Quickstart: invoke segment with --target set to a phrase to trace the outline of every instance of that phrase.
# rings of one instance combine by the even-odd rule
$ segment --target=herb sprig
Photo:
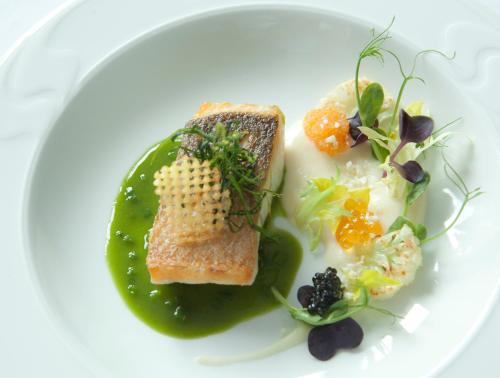
[[[374,30],[372,30],[373,38],[367,43],[359,54],[356,66],[354,83],[355,89],[355,94],[358,107],[358,112],[350,120],[350,133],[354,143],[351,148],[363,143],[368,139],[357,129],[361,126],[377,129],[378,124],[377,117],[382,107],[384,99],[384,94],[382,86],[377,83],[372,83],[367,86],[361,96],[359,89],[359,74],[362,61],[367,58],[371,57],[376,59],[383,63],[384,57],[381,51],[382,46],[385,41],[391,38],[389,34],[389,30],[394,22],[395,18],[394,16],[388,27],[376,35]],[[370,142],[374,156],[382,162],[386,155],[385,151],[378,145],[371,140]],[[379,129],[378,132],[385,134],[383,130]]]
[[[410,81],[415,80],[425,83],[423,78],[415,74],[418,59],[423,56],[429,54],[437,54],[448,60],[454,59],[455,53],[449,56],[440,51],[432,49],[423,50],[419,52],[414,56],[412,65],[409,70],[405,70],[397,54],[390,50],[384,47],[384,43],[391,38],[389,31],[395,20],[394,16],[389,25],[381,32],[377,34],[372,30],[372,39],[367,43],[359,54],[355,72],[355,93],[358,107],[358,111],[355,116],[350,119],[350,132],[355,142],[352,147],[359,145],[369,139],[373,154],[382,164],[390,153],[387,147],[385,147],[371,138],[367,138],[365,133],[360,133],[360,126],[367,128],[371,128],[384,137],[390,137],[396,125],[396,119],[397,115],[400,110],[400,105],[405,88]],[[382,87],[377,83],[370,83],[360,96],[359,85],[359,74],[362,61],[367,58],[372,57],[384,64],[384,53],[391,55],[396,61],[403,79],[399,89],[397,97],[388,126],[384,129],[378,127],[378,122],[377,118],[382,106],[384,95]],[[408,181],[415,182],[423,178],[423,172],[417,162],[410,162],[406,165],[401,166],[396,163],[392,164]]]
[[[446,158],[444,154],[441,155],[444,161],[444,170],[446,175],[451,182],[456,186],[463,196],[463,200],[461,205],[458,211],[453,219],[444,229],[440,231],[435,234],[425,238],[421,242],[422,245],[436,239],[446,234],[449,230],[453,228],[462,214],[468,203],[484,193],[479,187],[470,190],[461,176],[456,170],[449,162]]]
[[[221,184],[222,190],[229,189],[233,195],[237,197],[239,204],[236,208],[232,208],[227,217],[228,225],[233,232],[239,231],[246,223],[251,227],[260,232],[265,234],[264,228],[255,222],[255,216],[259,211],[267,194],[277,197],[277,193],[270,190],[262,190],[258,187],[262,181],[262,176],[255,173],[257,159],[256,155],[240,144],[247,133],[238,131],[228,132],[224,123],[218,122],[214,126],[212,131],[207,132],[197,125],[181,129],[174,133],[174,138],[178,140],[184,135],[194,135],[200,139],[196,148],[192,149],[181,145],[181,149],[202,161],[209,161],[211,166],[219,168],[221,175]]]
[[[423,142],[430,137],[434,128],[434,123],[431,117],[423,116],[410,116],[405,110],[401,109],[399,121],[399,127],[400,143],[390,155],[390,165],[400,173],[400,175],[408,181],[414,184],[424,181],[425,183],[426,173],[417,161],[413,160],[409,160],[403,164],[399,164],[395,159],[404,146],[411,142],[417,144]],[[427,174],[428,179],[425,185],[428,185],[431,177]]]
[[[356,64],[355,77],[355,92],[358,108],[361,102],[361,97],[359,91],[359,74],[362,61],[367,58],[372,57],[378,59],[382,64],[384,61],[384,57],[381,51],[382,46],[385,41],[391,38],[389,31],[395,21],[395,17],[393,17],[389,25],[381,32],[377,34],[372,29],[372,34],[373,38],[366,44],[360,53]],[[372,125],[364,125],[369,127]]]
[[[442,52],[437,50],[431,49],[422,50],[415,55],[413,61],[411,69],[406,73],[401,62],[398,56],[393,51],[383,48],[380,49],[391,55],[396,61],[399,67],[403,80],[400,86],[397,97],[394,109],[390,120],[388,132],[392,131],[394,126],[398,111],[402,98],[402,96],[407,84],[412,80],[416,80],[421,82],[421,83],[425,84],[425,80],[421,77],[416,75],[415,74],[418,58],[428,54],[437,54],[444,58],[448,60],[454,60],[456,53],[455,51],[451,56],[448,56]]]

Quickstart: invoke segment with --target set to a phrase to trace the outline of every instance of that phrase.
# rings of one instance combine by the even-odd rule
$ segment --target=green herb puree
[[[154,192],[153,181],[153,174],[163,166],[175,160],[180,145],[168,138],[150,148],[139,160],[124,179],[116,199],[110,224],[106,254],[109,267],[114,281],[120,294],[133,313],[147,324],[158,331],[175,337],[186,338],[200,337],[223,331],[247,319],[267,312],[279,306],[270,289],[272,285],[285,295],[289,292],[302,259],[302,250],[297,240],[287,232],[273,227],[272,218],[281,214],[280,203],[275,200],[266,227],[275,240],[262,240],[259,249],[259,270],[253,286],[233,286],[206,284],[202,285],[174,284],[156,285],[151,283],[146,263],[148,232],[152,227],[158,204],[158,198]]]

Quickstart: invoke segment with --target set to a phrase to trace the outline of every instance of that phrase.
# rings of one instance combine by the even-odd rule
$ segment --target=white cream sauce
[[[329,178],[336,176],[337,166],[340,171],[340,183],[346,185],[349,189],[370,188],[370,197],[369,210],[374,214],[374,218],[379,220],[385,232],[392,223],[403,211],[403,199],[395,199],[389,194],[389,189],[381,179],[383,172],[378,161],[372,157],[370,147],[368,143],[356,147],[334,157],[319,151],[303,132],[301,124],[296,124],[286,143],[285,162],[287,169],[283,190],[283,205],[291,219],[296,212],[300,201],[299,195],[306,186],[308,179],[319,177]],[[330,264],[338,267],[350,259],[339,247],[333,234],[325,229],[321,237],[325,247],[325,257]]]
[[[238,355],[222,356],[200,356],[195,359],[195,362],[203,365],[212,366],[221,366],[260,359],[274,355],[291,348],[302,343],[306,340],[311,327],[301,322],[296,322],[296,326],[287,335],[275,342],[267,346],[253,352]]]
[[[395,198],[390,195],[389,189],[382,179],[383,172],[378,161],[372,156],[370,147],[368,143],[350,149],[344,153],[334,157],[319,151],[306,136],[302,127],[302,121],[286,128],[285,151],[285,160],[286,172],[283,190],[283,205],[289,217],[293,219],[300,202],[300,194],[305,187],[309,179],[319,177],[329,178],[335,176],[338,167],[340,171],[340,183],[351,189],[370,188],[370,198],[369,209],[381,224],[385,233],[397,217],[402,214],[404,203],[404,198]],[[306,340],[310,327],[298,321],[295,328],[283,338],[270,345],[253,352],[239,355],[227,356],[203,356],[196,358],[196,362],[205,365],[218,366],[254,360],[270,356],[290,348]],[[356,103],[355,98],[353,80],[341,84],[320,101],[320,106],[333,105],[350,115],[354,112]],[[343,252],[331,231],[325,229],[321,236],[325,249],[325,258],[327,265],[340,268],[354,258]],[[422,221],[425,209],[425,194],[413,206],[409,213],[410,218],[417,223]],[[382,111],[387,111],[393,104],[393,100],[390,96],[384,100]],[[361,89],[369,84],[368,80],[364,79],[360,81]]]

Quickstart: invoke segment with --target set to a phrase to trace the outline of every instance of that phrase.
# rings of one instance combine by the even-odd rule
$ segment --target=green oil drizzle
[[[287,232],[273,227],[272,218],[281,214],[280,205],[276,200],[266,226],[272,237],[261,241],[259,252],[259,270],[253,286],[201,285],[176,284],[158,285],[151,284],[145,261],[147,253],[147,239],[158,205],[158,197],[154,194],[153,179],[154,172],[175,160],[179,146],[177,142],[167,139],[151,147],[131,170],[123,181],[116,199],[110,224],[107,248],[107,260],[114,281],[120,294],[134,314],[147,324],[158,331],[173,336],[184,338],[200,337],[223,331],[246,319],[265,313],[279,306],[270,290],[270,286],[275,286],[283,295],[289,292],[302,258],[302,251],[300,245],[294,237]]]

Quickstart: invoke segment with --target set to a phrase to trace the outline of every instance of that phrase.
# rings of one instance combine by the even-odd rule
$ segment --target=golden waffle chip
[[[221,175],[219,169],[210,167],[210,163],[206,161],[200,162],[197,158],[184,156],[169,167],[165,166],[155,173],[154,178],[155,192],[160,198],[160,205],[167,213],[167,225],[171,238],[178,245],[203,242],[213,238],[226,227],[225,219],[230,209],[231,203],[230,193],[227,189],[222,192],[221,183]]]

